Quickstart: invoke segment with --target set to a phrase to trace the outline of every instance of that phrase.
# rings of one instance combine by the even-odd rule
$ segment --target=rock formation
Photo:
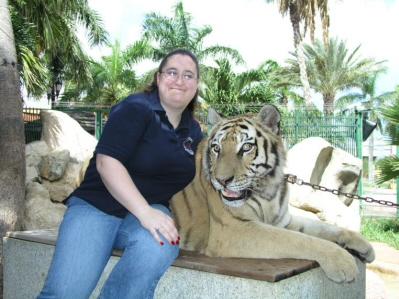
[[[297,144],[288,151],[287,164],[286,173],[293,174],[305,182],[325,187],[332,190],[338,190],[344,193],[356,194],[357,188],[362,170],[362,161],[347,152],[333,146],[325,140],[319,137],[310,137]],[[293,184],[290,184],[290,202],[292,206],[308,212],[309,213],[298,212],[312,218],[316,218],[352,230],[359,231],[360,227],[359,201],[348,198],[342,195],[337,195],[327,191],[316,190],[309,186]],[[299,211],[292,209],[293,214]]]
[[[41,141],[35,141],[26,145],[27,178],[26,183],[25,215],[23,225],[24,230],[46,229],[57,228],[61,222],[63,214],[66,208],[61,202],[79,185],[83,178],[84,174],[97,142],[95,138],[84,130],[77,122],[66,114],[62,112],[52,110],[46,111],[42,110],[41,117],[43,125]]]

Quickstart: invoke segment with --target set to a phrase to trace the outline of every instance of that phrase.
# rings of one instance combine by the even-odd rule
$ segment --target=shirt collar
[[[157,89],[149,94],[149,103],[153,110],[159,113],[160,112],[165,115],[166,113],[164,109],[160,103],[158,91],[158,89]],[[177,130],[186,128],[187,129],[189,128],[190,118],[190,114],[187,107],[185,109],[182,114],[181,120],[179,126],[175,129]]]
[[[158,91],[158,89],[155,90],[149,94],[149,100],[148,100],[150,105],[154,111],[161,111],[165,112],[165,111],[160,103]]]

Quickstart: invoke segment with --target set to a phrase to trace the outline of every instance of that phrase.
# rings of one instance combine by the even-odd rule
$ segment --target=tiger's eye
[[[220,146],[215,144],[215,145],[212,146],[213,151],[217,153],[221,152],[220,151]]]
[[[245,151],[250,151],[253,147],[253,145],[248,143],[247,143],[245,144],[244,144],[242,148],[244,152]]]

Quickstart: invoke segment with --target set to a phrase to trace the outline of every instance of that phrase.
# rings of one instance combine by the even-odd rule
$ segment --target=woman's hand
[[[139,219],[141,225],[147,229],[154,237],[159,244],[163,245],[162,239],[158,235],[157,231],[163,235],[172,245],[179,243],[179,238],[177,230],[174,224],[173,219],[161,211],[151,207],[144,198],[136,187],[125,167],[117,160],[111,157],[97,153],[96,162],[97,169],[105,185],[112,196],[130,212]]]
[[[143,208],[139,211],[135,215],[139,220],[142,226],[148,230],[153,236],[158,243],[162,245],[164,244],[158,233],[162,234],[166,238],[170,244],[174,245],[178,245],[180,237],[179,237],[177,229],[172,218],[166,214],[161,211],[151,207],[152,206],[147,206],[147,208],[141,207]]]

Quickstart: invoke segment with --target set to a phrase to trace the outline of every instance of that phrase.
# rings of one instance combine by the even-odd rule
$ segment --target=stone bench
[[[360,273],[355,282],[350,284],[337,284],[327,279],[318,265],[315,261],[287,259],[275,260],[261,259],[211,258],[204,255],[188,251],[181,250],[179,256],[161,279],[155,293],[155,299],[191,299],[238,298],[242,299],[273,298],[365,298],[365,265],[358,261]],[[57,234],[55,230],[41,230],[37,231],[9,232],[3,239],[4,299],[26,299],[35,298],[43,286],[52,257]],[[122,251],[114,251],[95,290],[90,298],[97,298],[102,286],[113,267],[121,255]]]

